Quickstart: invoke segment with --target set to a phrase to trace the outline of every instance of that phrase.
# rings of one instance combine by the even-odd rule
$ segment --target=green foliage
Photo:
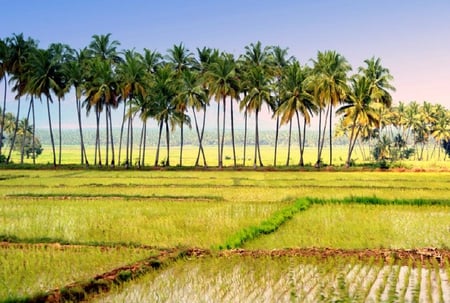
[[[225,244],[219,246],[219,249],[228,249],[241,247],[245,242],[252,240],[256,238],[261,235],[269,234],[275,231],[285,222],[292,218],[298,212],[306,210],[310,205],[308,201],[304,199],[298,199],[293,205],[283,209],[276,212],[267,220],[263,221],[260,225],[256,226],[251,226],[243,229],[239,231],[225,242]]]

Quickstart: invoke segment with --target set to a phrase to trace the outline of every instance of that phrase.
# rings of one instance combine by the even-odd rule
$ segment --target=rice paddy
[[[450,172],[401,172],[355,171],[351,172],[215,170],[90,170],[58,168],[54,170],[1,170],[0,176],[0,302],[31,302],[37,298],[58,301],[127,302],[274,302],[449,302],[450,294],[450,197]],[[289,254],[290,249],[320,250],[312,255],[308,253]],[[372,257],[361,258],[369,250],[375,251]],[[426,251],[422,254],[411,255],[411,250]]]

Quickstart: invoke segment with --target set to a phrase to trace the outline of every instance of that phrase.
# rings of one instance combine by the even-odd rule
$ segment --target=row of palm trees
[[[89,114],[94,114],[96,119],[96,134],[94,160],[95,165],[114,165],[118,163],[130,166],[135,158],[134,152],[133,123],[137,118],[142,121],[141,135],[138,142],[138,166],[146,165],[147,122],[153,118],[158,124],[159,133],[154,165],[160,165],[160,149],[163,132],[165,136],[166,157],[161,164],[169,166],[170,142],[170,132],[179,126],[181,138],[179,166],[183,165],[183,138],[185,126],[192,127],[192,117],[198,141],[198,155],[195,165],[208,165],[202,142],[205,129],[207,111],[212,101],[216,100],[217,158],[218,166],[222,168],[226,126],[230,122],[234,166],[238,166],[234,136],[234,119],[236,107],[243,113],[245,124],[243,165],[246,165],[248,116],[254,114],[255,128],[253,166],[263,166],[259,141],[259,115],[265,105],[276,119],[274,159],[274,167],[277,162],[278,132],[282,124],[289,124],[289,154],[291,143],[291,132],[293,124],[298,128],[300,153],[299,165],[303,165],[306,127],[314,116],[319,116],[319,135],[317,145],[317,166],[322,165],[322,154],[326,137],[329,137],[330,158],[328,164],[332,165],[332,140],[333,116],[336,112],[343,115],[345,127],[349,128],[348,166],[356,140],[369,128],[380,129],[383,124],[383,111],[389,111],[392,104],[392,77],[378,58],[367,59],[355,75],[350,76],[351,66],[343,56],[335,51],[319,51],[316,58],[311,60],[311,66],[300,64],[296,58],[288,55],[288,49],[277,46],[263,46],[259,41],[245,47],[244,53],[236,58],[232,54],[205,47],[196,49],[196,54],[190,51],[182,44],[175,45],[164,55],[154,50],[144,49],[142,53],[132,50],[119,51],[120,42],[111,39],[111,35],[94,35],[91,42],[86,48],[75,50],[61,43],[53,43],[46,49],[39,48],[37,42],[20,34],[14,34],[0,41],[0,79],[4,79],[5,86],[4,109],[6,104],[6,93],[9,83],[17,101],[17,120],[20,114],[21,100],[25,96],[29,101],[27,120],[30,115],[34,126],[34,102],[36,98],[46,101],[54,166],[61,163],[61,101],[70,93],[74,93],[80,137],[80,152],[81,164],[89,165],[83,135],[82,119],[83,109]],[[113,138],[114,124],[111,114],[114,110],[120,110],[123,117],[120,127],[118,152]],[[50,107],[56,102],[58,107],[58,131],[59,153],[56,152]],[[106,140],[101,147],[101,115],[103,119]],[[10,152],[5,161],[10,162]],[[15,145],[14,134],[11,149]],[[288,155],[286,165],[290,165]]]

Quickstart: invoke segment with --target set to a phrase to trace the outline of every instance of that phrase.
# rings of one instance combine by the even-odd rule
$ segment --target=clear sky
[[[140,51],[144,48],[155,49],[163,53],[174,44],[182,42],[192,51],[197,47],[207,46],[241,55],[245,46],[259,40],[265,45],[278,45],[289,48],[289,52],[304,64],[316,56],[317,51],[336,50],[350,62],[355,73],[364,60],[373,56],[380,57],[383,65],[390,69],[397,90],[393,95],[395,101],[428,101],[450,107],[450,0],[421,1],[417,0],[331,0],[299,1],[239,0],[216,1],[210,0],[171,0],[157,1],[135,0],[88,0],[66,1],[62,0],[20,1],[0,0],[2,13],[0,31],[0,37],[4,38],[14,33],[20,33],[38,40],[41,48],[53,42],[64,42],[75,48],[80,48],[88,45],[93,34],[112,33],[112,38],[121,42],[121,49],[135,49]],[[72,101],[70,95],[65,100]]]

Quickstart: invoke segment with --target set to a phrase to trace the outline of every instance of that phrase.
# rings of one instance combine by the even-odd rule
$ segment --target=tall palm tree
[[[13,34],[13,36],[6,39],[6,43],[9,50],[9,54],[6,67],[8,74],[12,74],[11,80],[14,84],[12,88],[12,92],[16,92],[17,106],[17,110],[15,126],[15,130],[13,134],[9,152],[6,160],[7,164],[10,160],[12,151],[14,147],[19,122],[20,112],[21,97],[26,94],[27,76],[25,65],[34,49],[37,49],[37,42],[30,38],[25,39],[23,34]]]
[[[97,96],[103,95],[101,99],[105,104],[106,142],[106,163],[108,166],[109,158],[109,144],[111,141],[111,150],[112,154],[111,165],[114,166],[115,162],[114,141],[113,140],[111,112],[112,108],[117,107],[119,94],[117,84],[114,73],[115,65],[123,61],[121,57],[118,55],[117,48],[121,44],[116,40],[111,40],[111,34],[109,33],[105,35],[93,35],[92,40],[89,45],[88,51],[93,59],[91,63],[93,66],[97,65],[94,71],[97,69],[97,74],[95,78],[97,88],[104,90],[106,89],[110,91],[104,94],[98,90]],[[99,105],[96,109],[97,126],[99,123],[99,119],[100,112],[98,111],[104,107]],[[96,141],[98,145],[98,151],[100,154],[100,149],[99,126],[97,128],[97,137]],[[94,101],[96,103],[98,101],[97,97],[93,99],[89,97],[90,101]],[[106,77],[103,81],[101,77]],[[103,76],[99,77],[101,73]]]
[[[345,104],[338,109],[337,114],[344,114],[343,125],[345,127],[350,127],[349,141],[346,164],[347,169],[351,164],[351,157],[355,144],[362,129],[368,126],[379,127],[379,121],[378,112],[371,96],[371,81],[367,77],[359,75],[351,79],[351,89],[345,101]]]
[[[45,96],[46,100],[49,127],[53,156],[53,163],[56,167],[56,155],[53,132],[51,115],[50,112],[50,103],[53,103],[51,91],[57,89],[59,75],[53,59],[52,54],[49,50],[38,49],[33,52],[28,64],[27,70],[29,71],[28,76],[29,77],[28,90],[31,94],[37,97],[42,101],[42,96]]]
[[[3,121],[5,121],[6,109],[6,108],[7,84],[8,80],[7,79],[7,71],[9,56],[9,48],[4,40],[0,39],[0,83],[2,79],[3,81],[4,79],[4,94],[1,119],[2,122],[0,130],[0,157],[2,154],[3,140],[4,130],[4,126]]]
[[[207,95],[202,85],[203,84],[199,72],[192,70],[186,69],[183,73],[181,88],[177,96],[177,105],[182,104],[190,107],[192,111],[194,119],[197,136],[199,144],[199,149],[203,157],[203,161],[205,168],[207,165],[206,158],[203,147],[201,135],[197,119],[196,111],[197,112],[205,107]]]
[[[313,60],[314,66],[314,85],[316,86],[317,94],[320,104],[327,106],[327,111],[329,115],[329,138],[330,156],[329,165],[332,165],[332,124],[333,108],[343,101],[346,97],[348,89],[347,82],[347,72],[351,70],[351,67],[345,58],[335,51],[329,51],[321,52],[319,51],[317,55],[317,59]],[[316,164],[318,167],[320,165],[321,155],[319,152]]]
[[[125,51],[125,61],[119,65],[117,70],[121,89],[121,96],[126,104],[127,99],[131,110],[132,102],[135,98],[145,99],[147,93],[145,88],[146,78],[146,68],[141,55],[133,51]],[[130,148],[131,150],[130,141],[132,116],[128,114],[127,140],[125,165],[128,166],[132,165],[132,159],[130,159]],[[121,148],[121,142],[120,140],[119,151]]]
[[[86,64],[87,56],[87,49],[83,49],[79,51],[74,51],[74,57],[70,60],[64,65],[64,74],[68,77],[69,86],[73,86],[75,91],[75,99],[78,124],[79,131],[80,137],[80,144],[81,164],[90,165],[87,157],[83,134],[82,122],[81,115],[81,100],[83,91],[83,87],[85,76],[85,72],[84,68]]]
[[[269,76],[265,71],[262,66],[256,66],[250,70],[248,76],[248,80],[250,85],[250,89],[248,93],[244,98],[243,103],[241,103],[241,107],[246,107],[249,112],[255,112],[255,144],[254,161],[253,165],[256,169],[257,159],[259,160],[259,165],[263,166],[260,149],[259,140],[259,114],[265,102],[269,108],[272,101],[272,95],[271,80]]]
[[[164,166],[170,166],[170,137],[169,122],[173,130],[177,123],[183,123],[180,113],[176,110],[176,106],[174,100],[176,97],[179,90],[179,84],[176,77],[175,72],[170,64],[166,64],[157,69],[154,75],[154,80],[150,92],[155,120],[157,120],[159,127],[159,133],[158,142],[155,159],[155,166],[157,166],[159,162],[159,158],[160,144],[163,127],[165,126],[166,140],[166,158],[163,163]]]
[[[226,108],[226,98],[229,97],[233,99],[237,97],[237,89],[236,66],[235,62],[232,57],[222,54],[219,59],[211,64],[205,76],[209,87],[210,93],[218,103],[217,108],[217,128],[218,150],[218,167],[223,168],[223,151],[225,134]],[[220,102],[222,102],[223,108],[222,133],[220,133]]]
[[[282,102],[281,95],[281,82],[284,71],[286,68],[294,58],[292,56],[288,58],[288,48],[282,48],[279,46],[273,46],[272,49],[272,66],[275,78],[276,84],[276,94],[274,99],[273,97],[272,107],[272,111],[275,113],[278,109]],[[277,152],[278,142],[280,123],[280,115],[275,115],[276,117],[275,143],[274,154],[274,159],[273,166],[276,166],[277,160]]]
[[[306,124],[309,124],[311,119],[312,115],[317,109],[312,97],[309,93],[306,86],[306,81],[308,74],[308,69],[302,67],[298,61],[295,60],[287,66],[280,84],[281,86],[281,102],[275,113],[278,117],[282,117],[280,121],[281,125],[289,122],[289,136],[288,155],[286,165],[289,165],[290,153],[290,146],[292,122],[294,115],[297,117],[297,121],[299,137],[300,157],[299,165],[303,166],[305,162],[303,158],[306,138]],[[304,126],[303,135],[300,127],[299,114],[303,115]]]
[[[179,45],[175,45],[170,49],[167,50],[168,54],[166,57],[168,61],[172,64],[176,72],[176,76],[178,81],[182,81],[183,73],[186,70],[192,68],[195,62],[194,54],[187,49],[181,42]],[[181,115],[188,119],[189,118],[185,114],[187,107],[186,100],[182,98],[177,98],[177,103],[176,110],[180,111],[180,115]],[[180,123],[180,146],[179,165],[182,166],[183,154],[184,128],[184,123]]]
[[[48,48],[51,54],[52,60],[54,61],[54,65],[56,74],[55,76],[56,84],[52,89],[57,97],[58,101],[58,123],[59,145],[58,164],[61,165],[62,153],[61,111],[61,100],[70,89],[70,84],[68,76],[65,74],[65,70],[64,66],[73,58],[73,50],[67,45],[60,43],[52,43]]]

